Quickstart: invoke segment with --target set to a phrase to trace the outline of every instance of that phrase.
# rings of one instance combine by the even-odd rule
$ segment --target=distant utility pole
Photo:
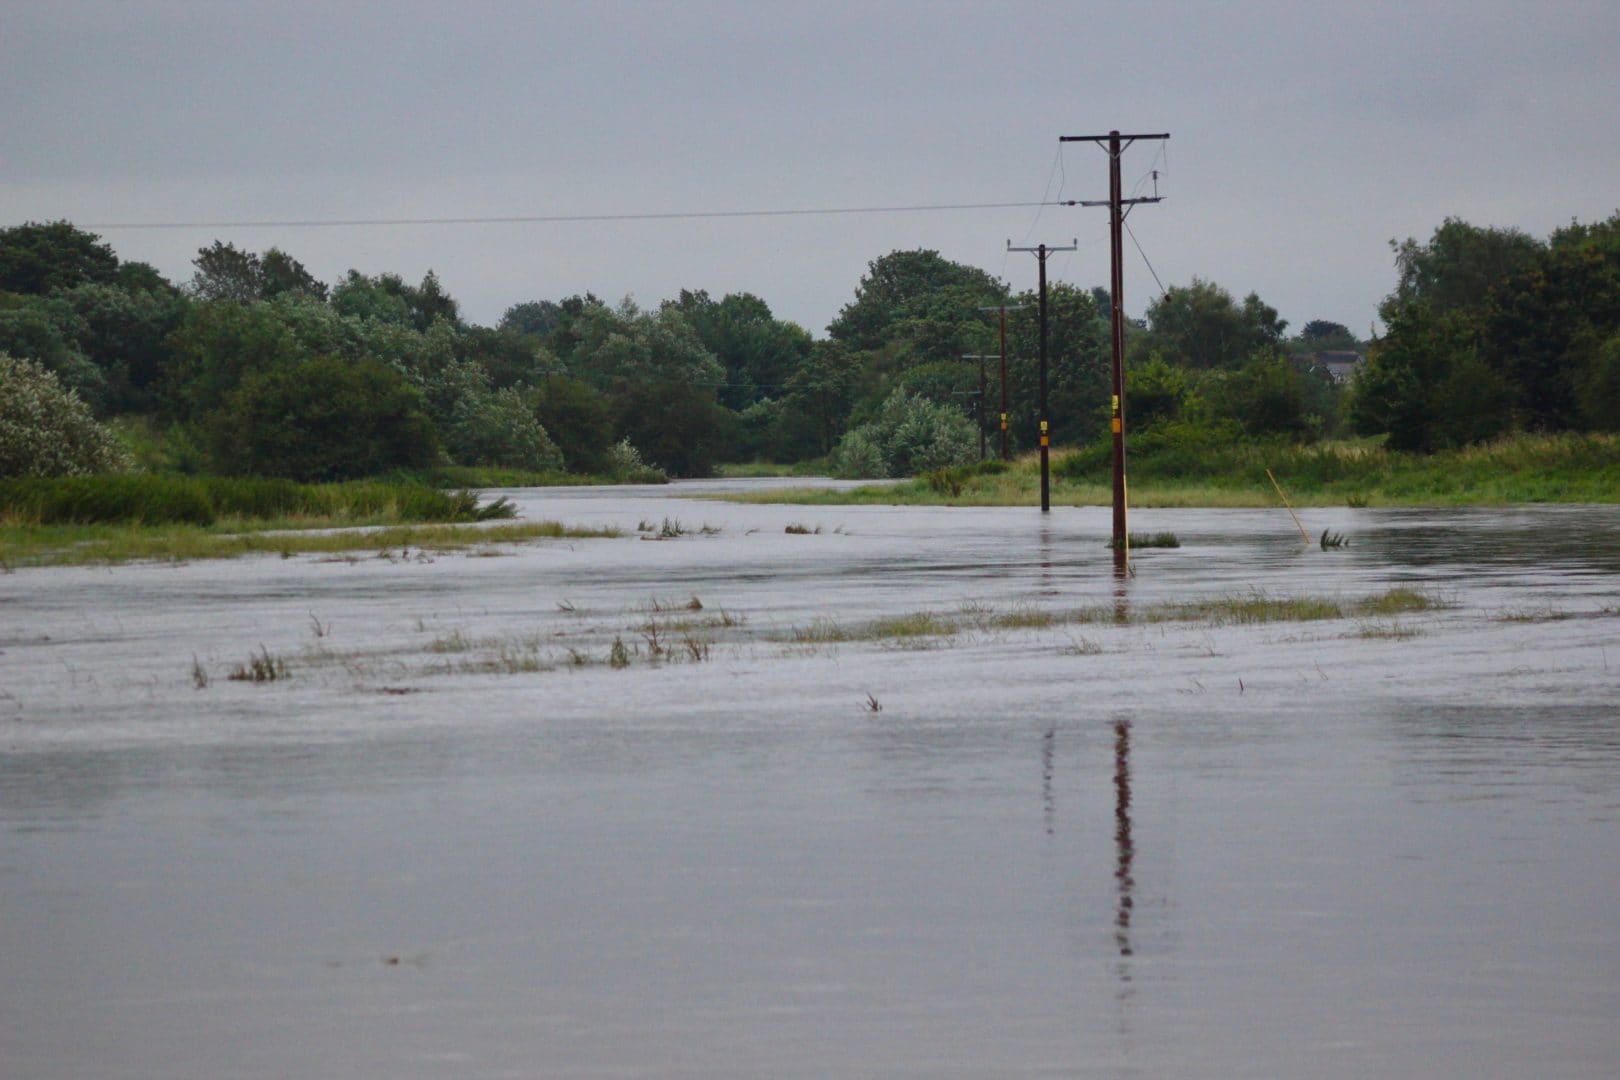
[[[1042,244],[1035,247],[1014,247],[1009,240],[1007,246],[1008,252],[1027,252],[1036,254],[1039,267],[1038,315],[1039,333],[1039,399],[1038,408],[1041,487],[1041,510],[1044,514],[1050,510],[1049,452],[1048,377],[1047,285],[1046,272],[1046,259],[1051,252],[1077,250],[1077,239],[1068,246],[1055,247]]]
[[[1170,137],[1168,133],[1123,135],[1115,129],[1105,136],[1060,136],[1060,142],[1092,142],[1104,148],[1109,155],[1110,171],[1110,192],[1108,200],[1069,200],[1064,205],[1107,206],[1110,210],[1111,268],[1112,380],[1111,426],[1113,439],[1113,544],[1117,571],[1123,573],[1128,569],[1128,549],[1124,380],[1123,361],[1124,339],[1122,227],[1129,207],[1141,203],[1155,203],[1163,200],[1156,192],[1152,197],[1122,198],[1121,157],[1124,149],[1139,140],[1163,141]]]
[[[1000,457],[1002,461],[1010,460],[1008,440],[1008,390],[1006,316],[1007,312],[1022,310],[1022,305],[1010,306],[1004,303],[999,305],[978,307],[978,311],[999,311],[1000,347]]]
[[[993,357],[985,354],[963,354],[963,360],[978,360],[979,370],[979,382],[976,398],[976,416],[979,438],[979,460],[983,461],[986,457],[985,411],[986,405],[986,373],[985,362]]]

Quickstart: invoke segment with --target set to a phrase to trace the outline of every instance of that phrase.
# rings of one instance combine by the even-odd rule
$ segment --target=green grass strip
[[[286,557],[301,554],[385,553],[410,549],[444,552],[545,539],[613,538],[622,535],[617,529],[567,526],[557,522],[541,521],[485,525],[399,525],[373,529],[348,529],[337,531],[272,531],[228,532],[188,525],[153,527],[123,526],[0,526],[0,567],[125,563],[139,560],[180,561],[230,558],[256,554],[278,554]]]

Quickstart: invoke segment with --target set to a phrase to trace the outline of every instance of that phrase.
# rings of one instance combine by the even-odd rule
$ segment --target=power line
[[[1141,256],[1159,288],[1162,297],[1166,295],[1166,290],[1151,263],[1127,222],[1122,222],[1127,233]]]
[[[271,228],[338,228],[569,223],[695,220],[913,213],[1028,208],[1058,204],[1044,201],[1029,201],[815,208],[591,214],[518,215],[421,218],[244,220],[86,223],[80,228],[106,230],[163,230]]]

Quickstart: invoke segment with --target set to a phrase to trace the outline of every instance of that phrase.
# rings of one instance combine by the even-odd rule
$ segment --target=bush
[[[609,448],[606,458],[608,473],[613,479],[623,483],[668,483],[668,475],[661,469],[645,464],[636,449],[627,438]]]
[[[829,459],[829,471],[836,477],[850,479],[884,478],[890,475],[880,446],[862,429],[856,429],[845,434],[833,451]]]
[[[37,362],[17,359],[0,352],[0,476],[71,476],[128,469],[129,457],[110,431],[95,422],[88,407],[77,395],[63,388],[57,378]]]
[[[509,388],[497,391],[478,390],[463,397],[454,404],[445,436],[448,450],[454,460],[462,464],[560,472],[564,467],[563,455],[517,391]]]
[[[972,463],[977,451],[977,435],[970,421],[955,409],[897,389],[885,400],[874,420],[846,434],[832,454],[835,475],[855,477],[908,476]]]
[[[424,409],[421,395],[396,371],[372,360],[354,364],[323,357],[247,377],[209,421],[210,452],[217,471],[227,474],[282,477],[302,481],[326,481],[378,475],[389,470],[433,466],[440,459],[439,439]]]

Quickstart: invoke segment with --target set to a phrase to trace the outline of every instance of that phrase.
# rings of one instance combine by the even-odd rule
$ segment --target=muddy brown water
[[[1614,1076],[1620,1064],[1620,512],[1613,508],[1304,511],[1306,528],[1344,533],[1347,548],[1305,547],[1283,511],[1136,511],[1133,530],[1177,532],[1182,548],[1138,552],[1134,578],[1113,578],[1106,511],[742,506],[702,498],[735,483],[511,493],[527,516],[624,527],[622,539],[550,542],[479,552],[21,570],[0,577],[0,1075],[8,1077],[1231,1076]],[[1436,601],[1432,609],[1302,622],[1145,621],[1166,604],[1260,596],[1358,600],[1400,588]],[[927,611],[955,633],[884,638],[877,621]],[[258,683],[228,677],[258,654],[283,661],[286,677]],[[1079,610],[1119,612],[1122,621],[1066,621]],[[683,535],[643,540],[668,517]]]

